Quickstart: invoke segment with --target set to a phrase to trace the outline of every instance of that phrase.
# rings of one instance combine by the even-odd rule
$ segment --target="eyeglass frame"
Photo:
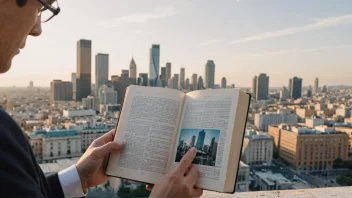
[[[51,11],[53,15],[50,18],[43,22],[44,23],[46,23],[47,22],[60,13],[61,9],[60,10],[59,4],[57,8],[54,8],[53,6],[43,2],[42,0],[37,0],[44,8],[43,7],[40,11],[40,16],[42,12],[46,10],[47,10]],[[58,3],[58,1],[56,0],[53,2],[57,1],[57,5]]]

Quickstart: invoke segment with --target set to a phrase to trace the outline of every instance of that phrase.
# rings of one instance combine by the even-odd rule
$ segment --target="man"
[[[14,120],[0,107],[0,197],[37,197],[41,198],[52,197],[78,197],[85,196],[88,188],[98,185],[109,179],[104,170],[109,152],[120,152],[126,145],[113,142],[115,132],[114,130],[95,140],[75,165],[58,173],[45,177],[36,161],[28,142],[24,134]],[[12,60],[15,55],[19,53],[19,49],[25,48],[26,39],[28,35],[37,36],[41,35],[41,21],[47,22],[55,16],[59,14],[60,10],[57,0],[0,0],[0,73],[5,73],[10,69]],[[200,197],[202,194],[202,190],[194,186],[199,178],[199,170],[190,164],[196,155],[196,149],[192,148],[185,156],[174,171],[166,175],[154,186],[149,186],[148,189],[152,190],[151,197]]]

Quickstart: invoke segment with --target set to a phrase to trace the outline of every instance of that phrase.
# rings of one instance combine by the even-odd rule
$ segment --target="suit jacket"
[[[64,198],[64,194],[57,173],[45,177],[35,158],[27,138],[15,121],[0,107],[0,197],[37,198]]]

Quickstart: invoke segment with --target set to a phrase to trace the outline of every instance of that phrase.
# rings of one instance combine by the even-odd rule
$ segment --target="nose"
[[[40,36],[42,32],[41,23],[41,16],[38,16],[35,24],[32,28],[29,34],[29,35],[34,36]]]

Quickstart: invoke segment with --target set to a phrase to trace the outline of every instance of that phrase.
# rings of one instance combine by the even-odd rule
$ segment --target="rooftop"
[[[77,136],[79,135],[77,131],[75,130],[54,130],[56,131],[51,131],[47,132],[47,135],[46,133],[45,138],[49,138],[62,137],[73,136]]]

